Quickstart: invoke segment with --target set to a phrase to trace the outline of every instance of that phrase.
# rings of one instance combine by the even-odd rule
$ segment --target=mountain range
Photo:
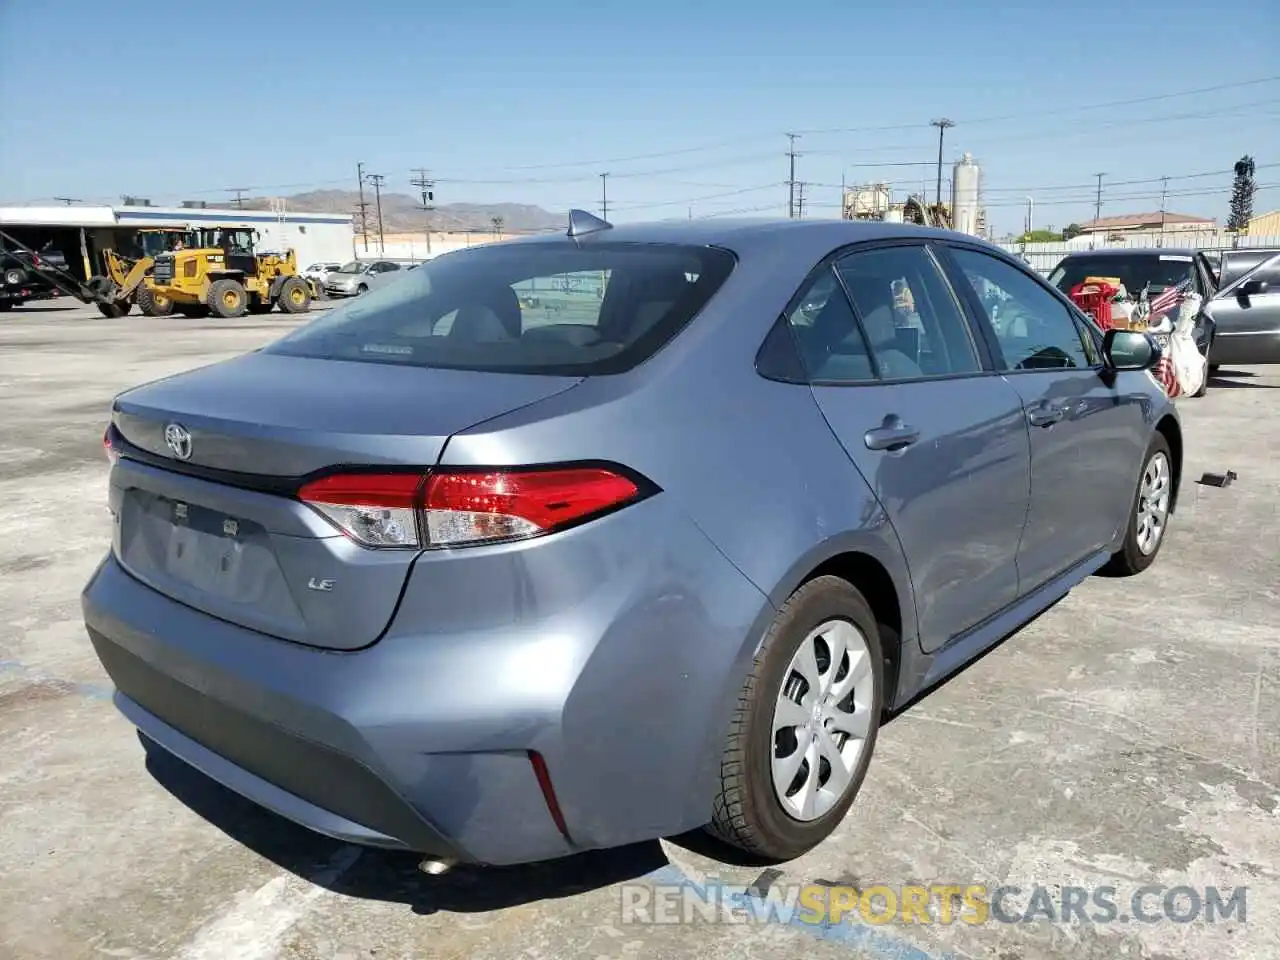
[[[505,232],[527,232],[562,227],[567,221],[567,212],[553,213],[534,205],[511,203],[478,204],[472,203],[451,203],[438,205],[426,215],[422,209],[419,198],[404,193],[383,193],[380,198],[384,233],[421,232],[429,221],[432,231],[491,231],[495,229],[494,218],[501,218],[501,230]],[[285,197],[287,211],[352,214],[359,230],[357,211],[360,195],[354,190],[318,190]],[[366,190],[367,216],[370,232],[377,231],[377,213],[372,190]],[[245,198],[242,205],[248,209],[270,210],[270,200],[266,198]]]

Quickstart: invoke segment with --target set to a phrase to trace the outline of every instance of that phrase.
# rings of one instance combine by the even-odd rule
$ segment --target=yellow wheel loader
[[[136,247],[128,255],[110,247],[101,251],[106,273],[90,278],[87,287],[98,295],[96,302],[101,313],[111,318],[128,315],[134,303],[148,316],[165,316],[173,312],[173,303],[162,295],[157,295],[147,281],[154,264],[154,256],[179,241],[187,242],[194,236],[190,231],[167,228],[139,230]]]
[[[292,249],[282,254],[255,254],[254,249],[255,231],[237,228],[215,228],[196,231],[195,248],[175,250],[156,256],[148,287],[150,297],[164,297],[180,312],[190,315],[202,315],[210,312],[221,318],[236,318],[248,313],[266,313],[278,306],[282,312],[293,314],[307,312],[315,293],[312,283],[298,274],[296,255]]]

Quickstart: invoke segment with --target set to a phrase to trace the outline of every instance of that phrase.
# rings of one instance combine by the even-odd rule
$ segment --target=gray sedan
[[[327,274],[324,283],[325,294],[331,297],[347,297],[360,296],[385,284],[389,281],[401,277],[405,272],[404,265],[390,260],[360,261],[356,260],[343,265],[337,270]]]
[[[1059,293],[1017,260],[977,238],[914,226],[846,221],[698,221],[615,227],[575,210],[568,233],[452,252],[248,355],[140,386],[116,397],[106,438],[113,543],[82,595],[88,634],[116,689],[115,705],[147,738],[244,796],[318,832],[357,843],[418,851],[429,873],[461,861],[508,865],[705,829],[767,860],[795,858],[840,825],[866,778],[881,720],[1040,614],[1096,570],[1136,575],[1155,561],[1179,496],[1184,442],[1176,411],[1149,371],[1159,352],[1148,334],[1092,328]],[[976,290],[1015,304],[1026,323],[998,331]]]

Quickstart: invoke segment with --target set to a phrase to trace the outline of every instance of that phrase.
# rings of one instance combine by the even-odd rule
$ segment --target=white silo
[[[966,152],[953,168],[952,191],[952,225],[954,230],[975,236],[979,233],[980,219],[980,168],[970,153]]]

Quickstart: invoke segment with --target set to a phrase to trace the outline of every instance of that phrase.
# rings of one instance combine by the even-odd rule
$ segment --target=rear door
[[[1010,604],[1019,595],[1016,556],[1029,497],[1029,446],[1019,395],[990,369],[984,346],[973,335],[953,294],[926,244],[900,244],[851,252],[814,275],[789,318],[808,368],[814,396],[838,440],[876,494],[901,542],[913,582],[922,647],[930,651]]]
[[[1062,301],[1036,275],[987,251],[950,243],[949,254],[957,285],[966,287],[971,309],[983,322],[1006,379],[1022,399],[1031,443],[1031,502],[1017,560],[1023,593],[1033,590],[1110,543],[1129,512],[1148,431],[1143,424],[1145,394],[1125,396],[1122,378],[1104,378],[1097,343]]]

